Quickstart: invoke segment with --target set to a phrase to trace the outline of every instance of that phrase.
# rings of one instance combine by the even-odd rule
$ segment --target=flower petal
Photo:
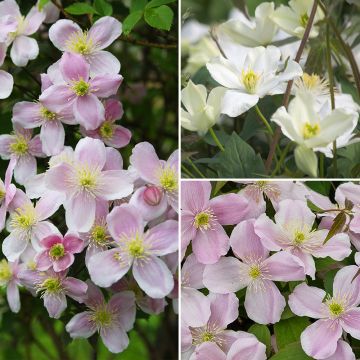
[[[5,99],[9,97],[12,91],[14,82],[13,79],[12,75],[7,72],[3,70],[0,70],[0,82],[2,85],[0,89],[0,99]]]
[[[119,325],[126,331],[128,331],[132,329],[135,321],[136,313],[135,294],[131,291],[123,291],[116,294],[111,297],[108,303],[109,308],[113,310],[118,316]]]
[[[90,29],[88,33],[88,37],[92,40],[94,44],[96,44],[97,49],[103,49],[107,47],[116,39],[121,35],[122,31],[122,24],[117,20],[113,17],[108,16],[104,16],[97,20]]]
[[[54,24],[50,27],[49,32],[49,36],[50,40],[58,49],[62,51],[66,50],[66,44],[70,37],[76,33],[82,33],[81,28],[74,22],[70,20],[64,19],[60,19]]]
[[[106,74],[118,74],[121,66],[119,60],[111,53],[107,51],[96,51],[90,55],[91,59],[90,66],[90,74],[92,77],[97,75]]]
[[[60,121],[53,121],[47,122],[41,127],[40,136],[43,151],[47,156],[51,156],[59,154],[63,150],[64,146],[65,138],[65,131],[63,126]]]
[[[13,108],[13,116],[12,121],[18,124],[24,128],[33,128],[38,127],[42,124],[43,120],[40,113],[41,109],[41,104],[39,103],[24,101],[15,104]]]
[[[113,325],[115,326],[113,326],[109,328],[102,328],[100,331],[100,335],[104,344],[108,349],[110,352],[115,353],[119,353],[123,351],[128,347],[129,343],[129,339],[126,332],[119,326],[118,326]]]
[[[44,301],[44,305],[48,311],[49,317],[53,318],[58,319],[67,306],[67,302],[66,297],[64,293],[54,294],[45,293],[44,297],[43,295]]]
[[[133,191],[134,186],[128,174],[125,170],[109,170],[102,172],[102,179],[103,185],[99,191],[99,197],[105,200],[112,200],[121,199],[131,194]]]
[[[76,146],[74,155],[76,161],[82,164],[86,164],[92,168],[101,170],[104,166],[106,161],[106,152],[104,144],[100,140],[87,137],[82,139],[78,142]]]
[[[218,327],[224,329],[230,324],[236,320],[238,316],[239,300],[234,293],[224,294],[216,294],[212,293],[208,295],[210,301],[211,315],[208,323]]]
[[[225,94],[222,101],[222,108],[221,112],[231,117],[236,117],[244,113],[254,106],[258,103],[259,99],[258,95],[252,94],[247,94],[240,91],[232,90],[228,90]]]
[[[82,55],[71,53],[65,52],[62,56],[59,64],[60,70],[65,81],[70,84],[74,81],[82,80],[87,82],[89,78],[90,66],[86,61]]]
[[[36,40],[32,38],[25,36],[21,35],[21,36],[16,37],[14,41],[10,52],[10,56],[14,64],[21,67],[26,66],[29,60],[33,60],[38,56],[39,52],[39,48]]]
[[[84,312],[74,315],[66,326],[66,330],[69,334],[71,338],[87,338],[91,336],[96,332],[96,328],[90,319],[91,317],[91,313],[87,311],[88,312]]]
[[[118,90],[118,89],[122,82],[123,78],[121,75],[113,74],[101,74],[103,75],[98,75],[96,76],[92,79],[90,81],[92,92],[97,96],[101,98],[106,98],[112,95],[115,95]]]
[[[167,220],[149,229],[144,240],[149,245],[151,250],[154,255],[160,256],[168,254],[174,252],[178,250],[178,222],[174,220]]]
[[[74,111],[74,115],[76,119],[84,128],[88,130],[92,130],[98,128],[101,124],[104,118],[105,112],[103,105],[100,101],[95,95],[90,93],[84,96],[77,97],[75,101],[74,100],[74,105],[73,109]]]
[[[198,327],[206,325],[208,321],[211,314],[210,307],[210,302],[208,298],[198,290],[187,287],[183,287],[181,294],[182,320],[188,325],[192,327]]]
[[[6,293],[8,303],[10,308],[12,312],[17,313],[19,312],[21,306],[20,301],[20,296],[18,287],[15,281],[10,281],[7,286]]]

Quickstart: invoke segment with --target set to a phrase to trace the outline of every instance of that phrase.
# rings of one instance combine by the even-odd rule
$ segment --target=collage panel
[[[354,360],[360,356],[358,345],[360,338],[359,306],[360,302],[359,236],[358,215],[360,200],[360,186],[357,182],[343,181],[224,181],[188,180],[181,183],[181,256],[182,260],[181,279],[181,359],[242,360],[279,360],[300,359]]]
[[[182,0],[182,14],[183,22],[181,36],[182,61],[181,72],[182,89],[181,96],[182,105],[181,112],[182,177],[187,178],[306,178],[358,178],[360,165],[358,135],[359,131],[360,77],[360,53],[358,17],[360,12],[359,2],[350,0],[280,0],[272,1],[246,0],[242,1],[192,0]]]

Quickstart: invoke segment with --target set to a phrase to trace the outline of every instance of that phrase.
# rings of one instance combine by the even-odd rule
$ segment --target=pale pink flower
[[[19,126],[14,125],[14,133],[9,135],[0,135],[0,155],[2,159],[7,160],[14,158],[16,159],[16,164],[14,170],[14,177],[17,183],[23,185],[29,177],[34,176],[37,171],[37,166],[36,157],[45,157],[45,155],[42,151],[42,144],[39,135],[37,135],[32,138],[32,130],[23,129]]]
[[[123,110],[121,102],[115,99],[109,99],[104,102],[105,114],[104,119],[98,128],[94,130],[87,130],[82,127],[81,126],[80,130],[83,135],[102,140],[106,145],[116,148],[120,148],[124,147],[129,144],[131,137],[131,131],[124,127],[120,125],[115,124],[116,119],[121,119],[123,114]]]
[[[36,32],[44,20],[46,15],[38,10],[36,6],[33,6],[27,16],[25,17],[21,15],[19,7],[15,0],[5,0],[0,2],[0,16],[1,20],[0,27],[0,42],[4,42],[9,46],[12,42],[12,47],[10,52],[10,56],[13,62],[17,66],[26,66],[29,60],[33,60],[38,56],[39,48],[35,39],[28,37]],[[1,28],[4,23],[8,24],[5,28]]]
[[[9,262],[4,259],[0,260],[0,287],[6,287],[6,291],[7,299],[9,306],[12,312],[17,313],[20,309],[21,304],[20,303],[20,296],[18,286],[20,286],[20,281],[18,277],[19,270],[19,266],[18,261],[13,262]]]
[[[341,337],[344,331],[356,339],[360,339],[360,308],[358,308],[360,301],[359,293],[360,287],[360,281],[353,281],[354,276],[358,270],[358,266],[347,266],[338,271],[334,278],[333,287],[333,295],[327,295],[325,291],[316,287],[309,286],[305,283],[298,285],[290,296],[288,301],[291,311],[298,316],[307,316],[312,318],[319,319],[305,329],[301,335],[301,345],[306,354],[316,359],[325,359],[333,355],[337,351],[338,341]]]
[[[199,262],[206,264],[211,264],[217,262],[220,257],[228,252],[229,248],[229,238],[221,225],[232,225],[238,223],[246,216],[248,201],[240,195],[236,194],[229,194],[218,196],[210,200],[211,189],[211,185],[209,181],[187,181],[182,183],[182,204],[181,202],[182,213],[181,217],[182,221],[181,227],[182,239],[182,250],[184,251],[192,239],[192,249]]]
[[[104,201],[119,199],[127,196],[132,193],[133,189],[131,181],[124,170],[104,170],[107,159],[107,153],[104,145],[100,140],[89,138],[84,138],[79,141],[75,149],[72,162],[61,162],[56,165],[51,167],[46,173],[45,178],[46,184],[49,189],[64,194],[66,198],[64,203],[64,207],[66,211],[66,224],[70,230],[80,232],[86,232],[90,230],[94,223],[95,219],[96,205],[97,201]]]
[[[89,310],[75,315],[65,327],[71,338],[88,338],[98,331],[105,345],[112,353],[119,353],[126,349],[129,343],[127,332],[133,328],[136,314],[135,299],[133,292],[127,291],[114,294],[106,304],[102,291],[88,281],[87,299],[84,301]]]
[[[58,7],[54,5],[51,1],[47,2],[42,8],[42,10],[40,10],[39,6],[40,0],[38,0],[36,4],[39,10],[40,11],[44,12],[46,17],[45,18],[43,22],[47,24],[49,24],[53,23],[58,20],[60,13],[60,11]]]
[[[47,88],[41,95],[39,99],[42,104],[48,109],[53,112],[59,112],[65,107],[72,105],[73,113],[75,118],[85,129],[90,130],[98,128],[104,119],[105,115],[105,110],[103,105],[99,98],[106,98],[116,93],[123,79],[121,75],[113,74],[106,74],[100,75],[90,78],[90,65],[86,62],[82,56],[70,53],[65,53],[62,57],[59,64],[60,71],[63,79],[63,83],[57,83]]]
[[[120,63],[116,57],[108,51],[102,51],[121,35],[122,29],[122,24],[113,17],[105,16],[96,21],[88,31],[84,31],[74,22],[70,20],[62,19],[56,22],[49,30],[49,37],[52,42],[59,50],[76,54],[83,56],[90,65],[90,69],[91,75],[108,74],[117,74],[120,70]]]
[[[0,231],[2,231],[5,225],[6,216],[8,207],[15,195],[16,191],[16,187],[11,182],[13,174],[13,170],[16,164],[16,159],[11,159],[8,166],[5,175],[4,183],[0,178]]]
[[[109,287],[123,277],[129,270],[132,266],[132,274],[142,290],[148,295],[153,298],[161,298],[170,293],[174,285],[173,276],[165,263],[159,257],[176,251],[178,246],[177,242],[178,238],[178,225],[177,221],[169,220],[153,227],[144,233],[144,223],[135,207],[125,204],[113,209],[107,217],[108,228],[111,235],[115,242],[117,247],[94,255],[89,259],[88,266],[89,273],[93,282],[97,285],[103,287]]]
[[[254,229],[255,219],[250,219],[240,223],[234,228],[230,238],[231,247],[234,253],[241,261],[233,257],[223,257],[215,264],[206,266],[203,279],[204,285],[211,291],[219,293],[224,293],[235,292],[247,287],[244,306],[249,318],[260,324],[266,324],[275,323],[279,321],[286,304],[284,297],[274,283],[274,281],[297,281],[305,279],[304,266],[301,260],[288,252],[282,251],[269,256],[269,252],[262,244]],[[271,308],[267,305],[271,303]]]
[[[35,260],[37,264],[37,269],[40,271],[48,270],[51,266],[55,272],[64,271],[72,265],[75,259],[74,254],[79,253],[83,250],[84,246],[84,242],[76,234],[68,233],[63,237],[57,234],[50,235],[40,240],[40,245],[45,249],[40,252],[36,256]]]
[[[255,232],[260,238],[263,244],[268,250],[273,251],[286,250],[299,258],[304,263],[305,273],[315,279],[315,263],[313,257],[323,258],[328,256],[336,260],[340,261],[347,257],[351,254],[350,240],[347,234],[341,233],[334,236],[324,244],[328,231],[324,229],[317,230],[313,229],[313,226],[316,216],[308,207],[305,201],[291,199],[280,201],[277,213],[275,214],[275,223],[265,214],[261,215],[255,222]]]
[[[147,142],[141,142],[134,147],[130,158],[130,162],[137,172],[141,179],[145,181],[149,184],[155,185],[163,190],[168,202],[173,207],[174,211],[178,211],[178,169],[179,155],[178,150],[174,151],[166,162],[159,159],[153,146]]]
[[[14,83],[12,75],[7,72],[3,70],[0,70],[0,81],[1,85],[0,92],[0,99],[4,99],[9,97],[12,91],[13,87],[13,83]],[[0,41],[0,66],[2,66],[4,62],[6,56],[7,46],[6,44]],[[1,23],[1,19],[0,22],[0,27],[2,26]]]

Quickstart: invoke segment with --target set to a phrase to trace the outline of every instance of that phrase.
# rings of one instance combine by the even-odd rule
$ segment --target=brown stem
[[[177,49],[179,45],[175,44],[164,44],[151,42],[144,40],[139,40],[128,36],[122,35],[119,39],[122,41],[134,44],[134,45],[138,45],[148,47],[160,48],[165,49]]]
[[[310,34],[311,28],[313,24],[314,18],[316,13],[318,0],[314,0],[312,8],[306,28],[294,61],[299,62]],[[271,167],[272,162],[274,157],[276,147],[280,139],[281,132],[281,128],[277,127],[274,134],[273,140],[270,146],[268,157],[266,161],[266,173],[268,173]],[[291,93],[291,89],[293,84],[293,80],[290,80],[287,85],[283,100],[283,105],[286,109],[288,106]]]

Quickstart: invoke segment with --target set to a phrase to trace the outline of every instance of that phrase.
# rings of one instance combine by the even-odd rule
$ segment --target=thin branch
[[[166,44],[150,42],[145,40],[141,40],[135,39],[129,36],[122,35],[119,39],[119,40],[130,43],[136,45],[148,47],[158,48],[167,49],[177,49],[179,45],[175,44]]]

